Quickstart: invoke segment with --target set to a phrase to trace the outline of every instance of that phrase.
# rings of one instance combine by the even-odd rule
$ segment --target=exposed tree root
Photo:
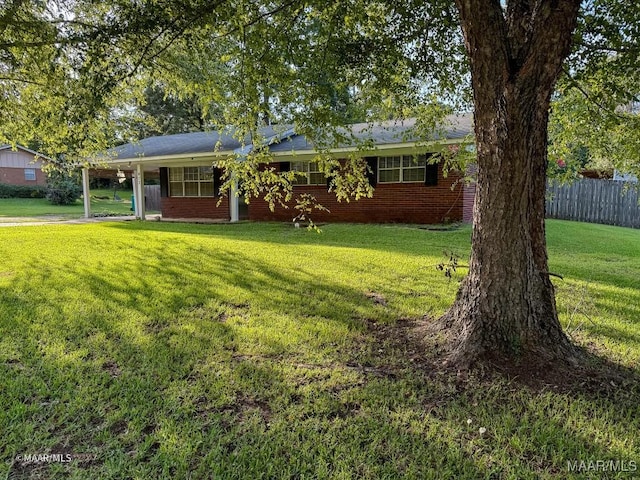
[[[479,347],[474,340],[462,340],[461,325],[444,316],[437,320],[416,323],[408,336],[420,342],[430,361],[431,368],[463,378],[468,375],[492,377],[496,375],[537,390],[549,390],[561,392],[578,392],[609,396],[617,389],[625,389],[636,388],[640,385],[637,372],[619,365],[583,347],[573,344],[563,333],[563,340],[553,346],[547,343],[548,348],[538,345],[522,351],[517,355]],[[407,337],[407,333],[403,331],[403,336]]]
[[[458,345],[458,333],[442,319],[438,321],[424,316],[420,319],[400,319],[394,324],[367,322],[368,334],[375,340],[367,345],[376,351],[362,351],[365,359],[375,358],[386,359],[379,365],[375,365],[376,370],[384,371],[389,378],[400,377],[413,371],[417,378],[436,378],[439,382],[447,378],[463,390],[470,382],[489,382],[500,379],[537,391],[550,391],[582,396],[586,395],[600,398],[621,399],[637,398],[640,394],[640,376],[637,371],[617,364],[593,350],[570,344],[572,358],[550,357],[542,358],[538,352],[525,352],[517,358],[486,352],[477,356],[474,361],[462,364],[452,361],[452,353]]]

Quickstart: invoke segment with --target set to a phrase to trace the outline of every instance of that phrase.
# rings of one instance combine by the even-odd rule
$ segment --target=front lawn
[[[84,213],[84,205],[82,199],[77,200],[73,205],[54,205],[46,199],[42,198],[0,198],[0,222],[3,217],[23,217],[46,216],[54,216],[71,218],[76,217],[81,217]],[[98,190],[91,190],[91,213],[103,215],[107,214],[128,215],[132,214],[131,207],[131,191],[117,191],[120,200],[113,200],[113,190],[108,189]]]
[[[320,234],[282,224],[189,225],[148,222],[0,228],[0,478],[150,479],[423,478],[631,478],[638,471],[572,472],[575,462],[616,461],[618,470],[640,460],[640,406],[638,384],[612,384],[603,389],[566,390],[557,384],[535,389],[506,378],[445,375],[431,369],[409,334],[412,323],[440,315],[454,299],[459,273],[450,282],[435,267],[450,250],[466,258],[471,230],[429,231],[414,227],[327,225]],[[563,321],[577,341],[606,360],[616,361],[640,376],[640,231],[596,225],[549,221],[550,269],[565,279],[554,278]],[[25,461],[26,456],[41,454],[70,455],[37,462]]]

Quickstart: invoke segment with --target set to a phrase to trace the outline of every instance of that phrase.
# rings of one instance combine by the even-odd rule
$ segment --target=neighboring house
[[[369,180],[375,189],[373,197],[349,202],[338,202],[333,193],[328,191],[327,179],[313,161],[318,152],[307,138],[290,130],[278,131],[276,127],[269,127],[262,132],[266,142],[260,146],[269,149],[273,159],[269,165],[277,171],[295,170],[308,173],[294,187],[294,193],[309,193],[314,195],[320,204],[328,208],[329,212],[315,211],[312,219],[317,222],[390,222],[423,224],[470,220],[473,199],[472,188],[465,187],[460,173],[452,172],[445,178],[441,163],[430,164],[427,159],[442,149],[469,141],[472,130],[472,116],[452,117],[452,124],[441,137],[429,142],[423,142],[410,134],[415,121],[351,125],[352,144],[330,150],[334,158],[341,159],[356,151],[355,143],[367,142],[371,147],[358,153],[367,163],[370,169]],[[220,199],[221,171],[213,167],[217,159],[234,154],[245,154],[255,147],[240,142],[229,133],[198,132],[149,138],[118,147],[109,152],[111,158],[101,163],[108,168],[134,169],[137,179],[134,183],[135,198],[141,198],[145,172],[160,169],[161,211],[163,218],[225,220],[236,221],[240,219],[291,221],[297,212],[292,201],[288,209],[278,207],[272,212],[265,201],[254,199],[249,205],[232,195]],[[136,215],[144,219],[143,206],[136,205]]]
[[[616,181],[628,182],[633,183],[637,183],[639,179],[635,176],[631,174],[626,174],[621,172],[617,170],[614,170],[613,180]]]
[[[46,185],[46,176],[42,170],[43,162],[50,159],[36,152],[24,147],[18,145],[15,149],[10,145],[4,145],[0,144],[0,183],[15,185]]]
[[[612,179],[614,174],[613,170],[593,169],[582,169],[578,172],[580,176],[579,178],[602,179]]]

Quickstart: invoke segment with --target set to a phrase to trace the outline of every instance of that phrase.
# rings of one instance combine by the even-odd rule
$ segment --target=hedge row
[[[47,187],[38,185],[28,186],[4,184],[0,183],[0,198],[45,198],[47,193]]]

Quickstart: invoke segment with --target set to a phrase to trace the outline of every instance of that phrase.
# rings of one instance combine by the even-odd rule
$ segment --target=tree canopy
[[[586,153],[588,158],[584,159],[593,167],[614,168],[627,172],[638,172],[640,168],[640,72],[638,65],[640,53],[640,12],[633,2],[619,2],[602,0],[584,2],[574,38],[573,50],[567,61],[560,78],[552,111],[551,137],[552,143],[550,152],[554,160],[563,159],[576,160],[576,152]]]
[[[471,109],[470,77],[455,2],[448,0],[406,0],[401,2],[358,0],[329,4],[324,2],[291,0],[279,2],[176,0],[152,2],[65,0],[9,0],[0,7],[0,93],[4,141],[37,141],[48,154],[99,151],[111,143],[162,132],[162,128],[141,128],[140,120],[151,95],[159,92],[184,112],[186,103],[200,119],[215,117],[212,126],[230,124],[249,130],[261,122],[295,122],[301,131],[318,134],[317,125],[337,125],[359,120],[418,116],[425,119],[425,134],[448,111]],[[582,2],[571,55],[567,58],[553,102],[550,153],[553,160],[572,161],[576,148],[587,148],[590,161],[627,170],[638,170],[638,105],[640,88],[638,32],[640,16],[633,1],[594,0]],[[163,131],[190,130],[197,126],[182,123]]]
[[[197,97],[205,116],[212,107],[220,110],[219,121],[252,131],[259,122],[295,122],[301,130],[328,124],[336,125],[358,119],[414,115],[430,105],[456,106],[468,101],[465,61],[452,3],[350,1],[336,4],[298,1],[270,2],[216,2],[176,0],[161,2],[60,1],[9,1],[0,8],[0,24],[5,26],[0,47],[2,52],[3,132],[5,137],[40,136],[49,151],[88,150],[91,143],[99,147],[109,142],[116,116],[129,113],[119,110],[155,82],[161,82],[166,90],[179,97]]]

